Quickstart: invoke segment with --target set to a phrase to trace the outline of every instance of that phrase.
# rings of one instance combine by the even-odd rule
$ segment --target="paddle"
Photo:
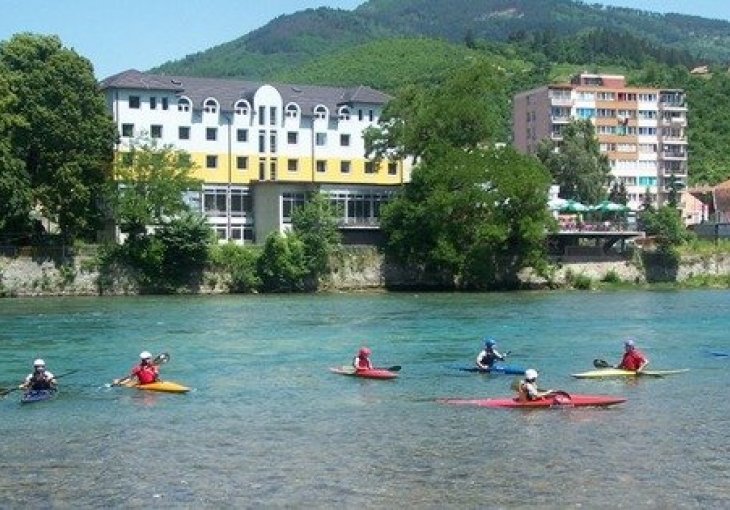
[[[3,397],[12,392],[17,391],[22,389],[26,389],[19,386],[17,387],[6,389],[0,387],[0,397]],[[74,369],[64,373],[53,377],[56,380],[64,377],[76,373],[81,369]]]
[[[402,367],[399,365],[394,365],[396,366],[387,367],[386,370],[394,372],[396,372],[400,371]]]
[[[152,365],[157,366],[167,363],[170,359],[170,354],[164,352],[157,355],[152,361]],[[127,375],[126,377],[119,379],[114,380],[109,386],[110,387],[119,386],[124,383],[128,381],[133,377]]]

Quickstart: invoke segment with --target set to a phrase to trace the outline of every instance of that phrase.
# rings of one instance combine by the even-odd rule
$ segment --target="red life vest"
[[[138,380],[140,384],[147,384],[152,383],[156,381],[158,377],[158,370],[156,366],[150,365],[144,365],[140,364],[133,368],[132,373]]]

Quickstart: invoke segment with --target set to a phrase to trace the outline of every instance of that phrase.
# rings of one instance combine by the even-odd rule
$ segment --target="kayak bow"
[[[393,379],[399,376],[397,373],[382,368],[364,369],[356,369],[351,366],[341,366],[343,367],[330,368],[330,371],[342,375],[373,379]]]

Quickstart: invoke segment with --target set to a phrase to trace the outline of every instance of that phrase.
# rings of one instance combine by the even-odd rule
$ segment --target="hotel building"
[[[624,183],[628,196],[628,205],[634,210],[639,209],[646,199],[645,194],[649,193],[649,199],[656,205],[662,205],[667,199],[672,174],[681,183],[686,185],[688,172],[687,153],[687,110],[685,94],[682,90],[627,86],[623,76],[611,75],[581,74],[575,77],[568,83],[545,86],[517,94],[513,101],[513,138],[515,147],[525,153],[535,153],[541,140],[548,138],[560,143],[564,127],[574,119],[590,119],[594,125],[602,153],[607,155],[610,162],[613,181]]]
[[[363,130],[376,125],[389,96],[365,86],[350,88],[260,83],[240,80],[158,75],[129,70],[103,80],[100,85],[120,135],[118,151],[123,152],[139,137],[150,137],[160,145],[169,145],[189,153],[196,166],[194,176],[203,182],[202,192],[188,195],[189,203],[207,217],[220,239],[244,244],[262,243],[271,231],[283,232],[290,228],[293,209],[304,203],[306,195],[313,191],[325,192],[342,213],[340,224],[345,244],[370,243],[378,238],[380,209],[410,178],[410,167],[403,161],[372,162],[365,158]]]

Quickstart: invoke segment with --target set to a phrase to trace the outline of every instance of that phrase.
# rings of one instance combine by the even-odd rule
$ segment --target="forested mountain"
[[[249,79],[269,77],[273,73],[288,70],[335,51],[385,37],[434,37],[457,43],[471,38],[491,41],[505,41],[537,36],[536,42],[547,42],[589,33],[617,34],[622,33],[643,40],[644,45],[660,48],[669,55],[665,61],[690,65],[697,63],[730,61],[730,22],[676,14],[660,14],[625,8],[608,7],[564,0],[370,0],[353,11],[324,8],[306,10],[290,15],[280,16],[263,27],[232,41],[163,65],[156,70],[171,73],[207,76],[244,76]]]
[[[583,71],[625,74],[633,84],[685,88],[689,103],[690,182],[713,184],[730,178],[730,77],[722,63],[730,59],[730,22],[690,16],[656,14],[632,9],[604,7],[563,0],[369,0],[353,11],[318,8],[279,17],[263,27],[233,41],[158,67],[155,71],[186,75],[231,76],[295,83],[340,85],[368,85],[395,95],[407,85],[433,86],[470,62],[486,60],[507,73],[507,95],[555,80],[566,80],[572,74]],[[690,75],[691,67],[710,62],[713,74],[701,76]],[[504,115],[501,133],[509,133],[510,116]]]

